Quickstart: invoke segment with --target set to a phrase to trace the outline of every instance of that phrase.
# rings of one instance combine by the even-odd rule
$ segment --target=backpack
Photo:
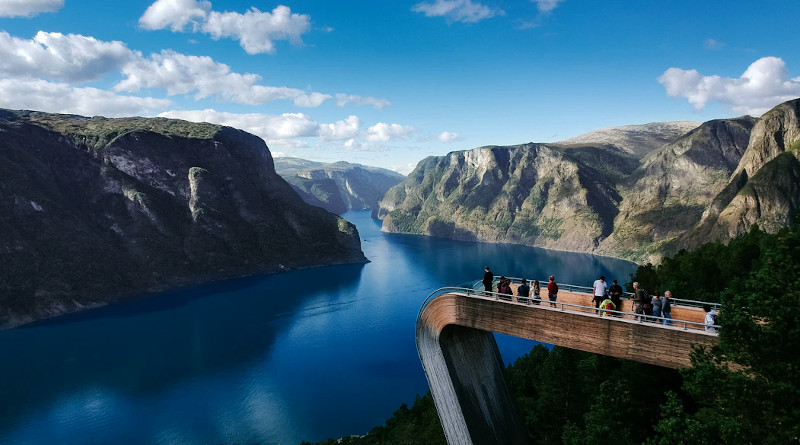
[[[719,326],[720,323],[719,322],[718,314],[714,313],[712,316],[713,324]]]
[[[636,298],[637,296],[636,302],[641,304],[650,305],[651,302],[651,298],[648,292],[644,289],[639,289],[640,292],[636,291]]]

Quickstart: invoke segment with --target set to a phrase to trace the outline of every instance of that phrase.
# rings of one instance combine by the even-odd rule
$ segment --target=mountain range
[[[531,143],[514,146],[489,146],[423,159],[405,181],[388,191],[375,214],[382,219],[384,231],[423,234],[467,240],[513,243],[614,256],[640,262],[657,262],[666,255],[710,241],[725,241],[748,230],[754,224],[773,232],[791,221],[800,204],[800,99],[779,105],[758,119],[747,116],[701,123],[685,122],[658,123],[601,130],[556,143]]]
[[[274,161],[276,171],[289,183],[306,203],[323,208],[333,213],[342,214],[351,210],[376,209],[378,202],[390,188],[406,178],[402,175],[390,170],[342,161],[331,163],[324,163],[289,157],[276,157]]]

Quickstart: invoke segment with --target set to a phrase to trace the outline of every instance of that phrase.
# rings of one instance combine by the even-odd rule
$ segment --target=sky
[[[160,116],[230,125],[263,137],[274,156],[290,156],[326,162],[346,161],[387,168],[406,174],[423,158],[481,146],[558,141],[603,127],[678,120],[703,121],[749,114],[757,117],[780,102],[800,97],[800,35],[793,29],[800,19],[800,0],[735,1],[471,0],[280,0],[140,0],[0,0],[0,108],[34,110],[90,116]]]

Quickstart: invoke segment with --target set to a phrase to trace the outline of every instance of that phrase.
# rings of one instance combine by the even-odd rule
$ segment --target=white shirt
[[[606,282],[599,279],[595,281],[593,286],[594,290],[594,296],[604,296],[606,292],[607,286],[608,286]]]
[[[713,328],[714,322],[714,315],[716,312],[715,310],[711,310],[711,311],[706,313],[705,318],[705,331],[710,332],[714,332],[715,334],[717,330],[714,326]]]

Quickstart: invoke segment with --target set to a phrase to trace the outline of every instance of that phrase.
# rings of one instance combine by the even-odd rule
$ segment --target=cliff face
[[[365,261],[355,227],[326,211],[306,205],[274,171],[271,155],[262,139],[232,128],[164,119],[105,119],[0,110],[0,303],[5,327],[172,285],[324,264]]]
[[[377,203],[390,188],[405,179],[403,175],[389,170],[345,162],[327,163],[314,162],[296,158],[275,158],[275,169],[298,193],[305,202],[325,209],[333,213],[341,214],[350,210],[373,209],[377,208]]]
[[[753,128],[748,146],[739,164],[726,185],[703,214],[700,223],[678,239],[676,245],[681,248],[691,248],[707,240],[726,240],[744,233],[754,224],[770,232],[775,232],[792,221],[800,206],[800,111],[800,99],[781,104],[762,116]]]
[[[621,138],[618,126],[609,138],[602,131],[554,144],[532,144],[510,147],[485,147],[424,160],[406,180],[386,193],[377,214],[384,219],[384,230],[476,240],[506,242],[611,255],[641,262],[657,262],[665,255],[712,240],[728,240],[756,224],[772,232],[787,224],[800,206],[800,99],[780,105],[757,120],[750,117],[709,121],[655,150],[652,142],[670,133],[654,123],[657,136],[642,136],[642,126],[635,126],[635,135]],[[643,139],[643,146],[621,146],[632,141]],[[667,125],[670,131],[681,126]]]
[[[696,225],[716,195],[726,186],[728,179],[739,163],[746,149],[755,119],[748,116],[736,119],[708,121],[672,143],[666,145],[646,156],[642,163],[620,187],[620,193],[624,198],[619,205],[619,214],[614,223],[614,231],[598,248],[599,253],[651,261],[658,261],[663,252],[663,245]]]
[[[589,165],[593,157],[581,150],[570,150],[539,144],[530,144],[516,147],[487,147],[452,153],[445,157],[433,157],[423,160],[404,182],[390,190],[381,202],[378,216],[383,218],[383,230],[416,233],[460,239],[520,243],[560,249],[585,251],[594,249],[599,241],[610,233],[620,197],[614,187],[615,179],[630,161],[625,155],[612,151],[603,153],[610,161],[602,170]]]

